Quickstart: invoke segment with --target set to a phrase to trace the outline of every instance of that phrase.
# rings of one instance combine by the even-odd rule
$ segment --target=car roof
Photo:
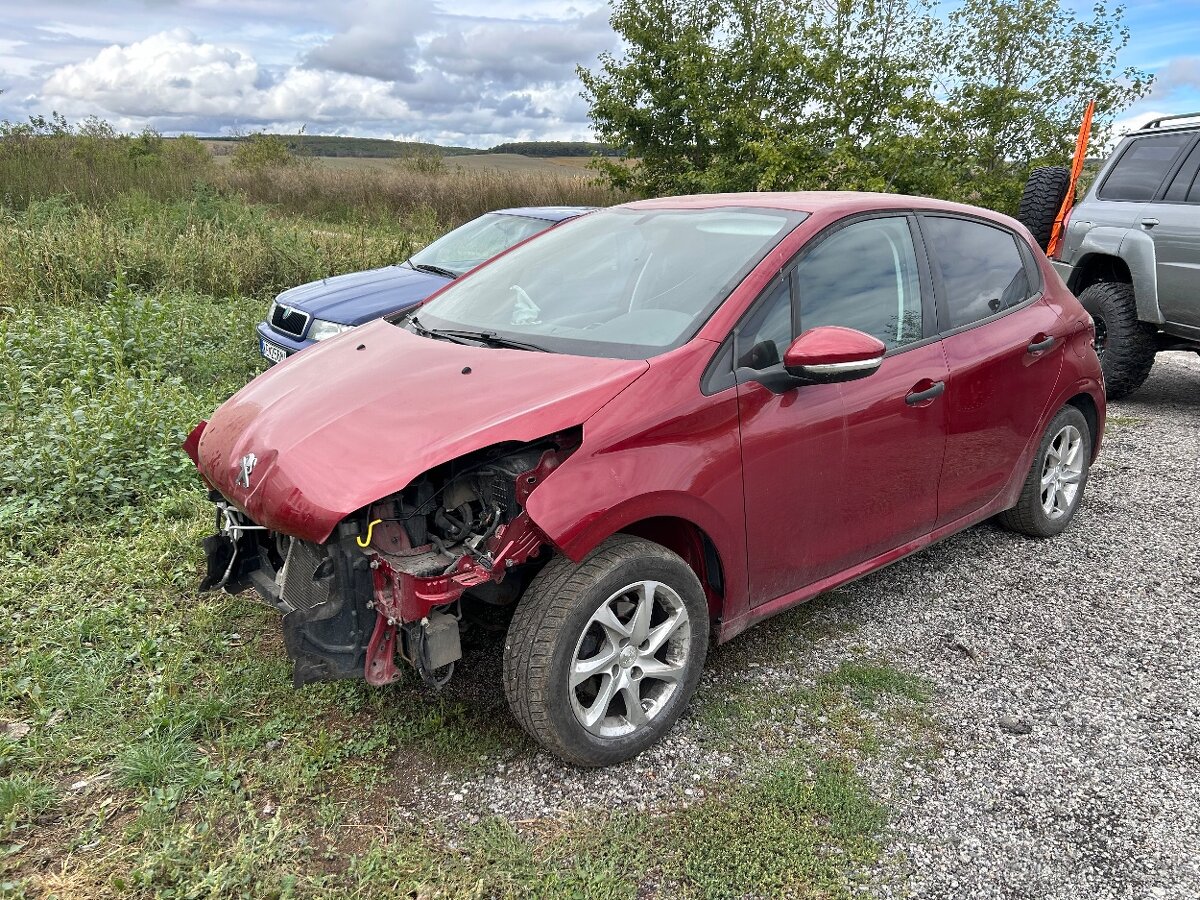
[[[770,208],[812,213],[827,212],[842,215],[879,210],[898,209],[915,209],[963,213],[990,218],[1007,223],[1011,222],[1008,216],[989,210],[964,204],[917,196],[868,192],[838,191],[805,191],[801,192],[755,192],[691,195],[644,200],[623,204],[623,208],[644,209]]]
[[[556,222],[580,216],[595,209],[595,207],[567,206],[545,206],[543,207],[524,207],[495,210],[494,214],[521,216],[543,219]]]

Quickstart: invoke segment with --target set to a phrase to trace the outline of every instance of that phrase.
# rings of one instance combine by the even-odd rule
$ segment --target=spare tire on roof
[[[1070,169],[1059,166],[1044,166],[1033,169],[1023,191],[1017,218],[1027,227],[1043,251],[1048,247],[1054,223],[1070,184]]]

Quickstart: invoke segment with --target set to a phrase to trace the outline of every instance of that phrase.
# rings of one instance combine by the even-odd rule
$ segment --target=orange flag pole
[[[1095,106],[1095,100],[1090,100],[1087,106],[1077,139],[1067,192],[1054,223],[1047,249],[1047,256],[1056,257],[1062,238],[1063,226],[1074,203],[1076,186],[1081,174],[1085,160]]]

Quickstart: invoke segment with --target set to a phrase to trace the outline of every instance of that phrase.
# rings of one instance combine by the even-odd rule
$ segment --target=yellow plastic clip
[[[360,548],[366,548],[371,544],[373,531],[374,527],[382,522],[381,518],[369,522],[366,538],[364,541],[362,537],[356,537],[356,542]]]

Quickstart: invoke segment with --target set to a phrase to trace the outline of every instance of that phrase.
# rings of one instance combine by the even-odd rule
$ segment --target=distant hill
[[[615,149],[599,143],[589,142],[540,141],[538,142],[512,142],[499,144],[489,149],[487,153],[506,153],[537,157],[589,157],[597,153],[607,156],[616,156],[620,152]]]
[[[283,140],[294,153],[315,156],[336,157],[400,158],[434,153],[444,156],[452,156],[481,153],[481,149],[456,146],[445,146],[419,142],[396,141],[385,139],[313,135],[276,135]],[[205,142],[233,144],[242,139],[236,136],[202,137]]]
[[[553,141],[503,143],[487,150],[457,146],[446,146],[420,142],[398,141],[386,139],[313,135],[278,135],[292,151],[299,154],[324,157],[400,158],[418,155],[435,154],[449,157],[483,153],[512,154],[534,157],[589,157],[596,153],[615,156],[618,152],[599,143]],[[201,137],[219,156],[232,151],[232,145],[242,139],[236,136]],[[221,144],[231,145],[227,151]]]

